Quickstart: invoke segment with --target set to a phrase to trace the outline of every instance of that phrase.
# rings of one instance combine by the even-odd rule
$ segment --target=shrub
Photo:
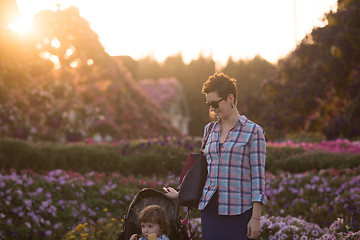
[[[201,142],[201,138],[185,137],[181,138],[175,137],[143,139],[133,141],[122,141],[111,144],[96,144],[89,142],[73,144],[39,143],[26,142],[21,140],[5,139],[0,139],[0,168],[21,170],[30,168],[35,171],[39,171],[59,169],[70,170],[84,173],[89,171],[108,172],[112,172],[116,171],[125,174],[139,174],[151,176],[153,174],[167,175],[170,171],[178,176],[186,160],[188,153],[193,152],[199,152]],[[275,173],[282,171],[288,171],[294,173],[303,172],[314,169],[318,170],[326,168],[335,168],[342,169],[355,167],[360,165],[360,154],[342,152],[344,153],[332,153],[331,151],[319,150],[313,144],[310,148],[301,147],[301,145],[291,146],[269,143],[267,147],[267,151],[266,170]]]

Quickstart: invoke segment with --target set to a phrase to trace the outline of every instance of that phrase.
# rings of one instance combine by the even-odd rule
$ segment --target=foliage
[[[199,152],[201,145],[201,138],[185,137],[160,137],[158,138],[142,139],[131,141],[119,141],[112,144],[104,143],[94,143],[91,139],[83,143],[71,144],[60,144],[45,142],[34,143],[10,139],[0,139],[0,168],[20,170],[30,168],[36,171],[59,169],[71,170],[79,172],[96,171],[101,171],[105,172],[118,171],[124,174],[140,174],[147,175],[156,174],[165,175],[169,172],[178,174],[181,170],[189,152]],[[296,144],[284,143],[268,143],[267,150],[266,170],[275,173],[282,170],[297,173],[314,169],[319,170],[325,168],[336,168],[341,169],[355,167],[360,165],[359,145],[355,142],[339,141],[316,144],[300,143]]]
[[[181,55],[181,54],[167,57],[163,63],[159,63],[150,56],[135,61],[127,56],[116,57],[116,59],[121,59],[126,67],[130,70],[132,74],[137,81],[144,79],[157,79],[171,77],[175,77],[182,85],[187,98],[189,105],[191,119],[189,125],[189,134],[193,136],[202,136],[203,127],[209,122],[209,109],[204,104],[204,97],[201,92],[203,83],[216,71],[215,62],[210,58],[206,58],[200,55],[197,60],[192,60],[189,64],[185,64]],[[236,62],[229,58],[227,66],[220,70],[237,79],[238,85],[239,97],[238,106],[241,112],[251,117],[254,121],[263,122],[261,116],[253,109],[258,109],[262,102],[259,102],[259,94],[261,90],[260,86],[265,79],[271,77],[275,70],[275,66],[261,58],[260,56],[256,56],[253,60],[240,60]]]
[[[264,82],[275,74],[276,67],[271,63],[262,58],[261,56],[257,55],[253,59],[249,60],[239,60],[236,62],[233,61],[231,57],[228,59],[227,64],[221,71],[236,79],[237,83],[238,97],[237,106],[241,114],[245,114],[248,118],[257,123],[261,125],[264,123],[262,113],[257,109],[261,109],[264,103],[262,101],[264,97],[263,90],[261,87]]]
[[[60,239],[67,232],[80,232],[79,224],[87,223],[90,232],[94,230],[93,227],[96,226],[96,234],[100,235],[99,228],[109,233],[108,224],[104,225],[104,221],[108,223],[111,222],[115,225],[119,225],[127,207],[132,199],[135,193],[146,187],[156,188],[165,184],[164,181],[168,184],[173,184],[172,178],[167,179],[143,178],[136,178],[132,175],[125,176],[118,173],[107,174],[95,172],[89,172],[83,175],[76,172],[59,170],[50,171],[43,174],[34,173],[31,169],[18,172],[0,172],[0,193],[1,197],[0,204],[0,238],[41,239]]]
[[[20,172],[0,170],[0,239],[18,238],[25,239],[116,239],[123,223],[123,214],[136,193],[145,187],[160,189],[164,186],[176,186],[179,179],[175,175],[146,177],[113,173],[88,172],[84,174],[71,171],[57,170],[40,173],[27,169]],[[334,239],[341,236],[345,239],[353,239],[360,234],[359,230],[360,192],[358,188],[360,167],[353,169],[340,170],[333,169],[297,174],[284,173],[278,176],[267,173],[266,192],[268,199],[268,203],[264,210],[264,215],[261,219],[263,239],[278,239],[278,235],[299,236],[291,239],[301,239],[301,237],[317,237],[321,239]],[[200,219],[191,219],[191,227],[197,239],[201,239]],[[184,214],[182,207],[179,211]]]
[[[261,223],[262,233],[258,239],[263,240],[289,239],[298,240],[316,239],[323,240],[335,240],[339,239],[348,240],[357,240],[360,236],[360,231],[354,232],[349,230],[347,225],[340,219],[336,220],[329,228],[321,228],[316,224],[309,222],[305,221],[304,219],[290,216],[283,217],[266,215],[261,217]],[[197,218],[192,221],[192,228],[194,233],[195,239],[201,239],[201,218]]]
[[[266,195],[268,198],[268,206],[265,210],[267,214],[272,215],[286,216],[289,215],[297,217],[300,216],[307,221],[319,224],[322,227],[328,227],[340,216],[352,230],[359,230],[360,204],[359,178],[360,168],[356,168],[339,170],[335,169],[331,169],[316,171],[310,171],[298,174],[290,174],[287,172],[275,175],[268,174],[266,180]]]
[[[140,88],[132,79],[129,72],[122,65],[107,54],[87,21],[80,16],[77,8],[71,7],[65,10],[49,11],[41,11],[35,17],[33,34],[22,37],[16,35],[5,28],[1,28],[0,43],[0,132],[2,136],[31,140],[67,142],[80,141],[87,137],[95,137],[109,141],[116,139],[132,139],[140,137],[149,137],[173,135],[180,135],[179,131],[171,125],[170,119],[163,114],[161,110]]]
[[[123,227],[124,219],[121,219],[119,224],[118,219],[111,216],[111,213],[107,213],[105,217],[95,223],[89,223],[80,224],[74,229],[67,233],[64,238],[66,240],[74,239],[85,240],[96,240],[101,239],[105,240],[114,239],[118,239],[120,232]],[[103,210],[107,212],[107,208]]]
[[[324,140],[320,142],[302,142],[294,143],[294,142],[290,140],[282,142],[267,142],[267,146],[279,147],[300,148],[304,149],[308,151],[314,151],[329,152],[338,154],[345,153],[349,153],[360,154],[360,141],[355,141],[353,142],[347,139],[338,139],[334,140],[326,141]]]
[[[37,171],[58,169],[71,170],[83,172],[90,171],[103,171],[105,172],[118,171],[124,174],[142,174],[146,175],[159,174],[165,175],[169,172],[179,173],[182,168],[188,153],[195,151],[199,151],[201,142],[200,140],[195,140],[191,137],[181,139],[173,137],[157,138],[138,140],[129,142],[122,141],[112,144],[98,144],[92,143],[66,144],[42,143],[31,143],[18,140],[0,139],[0,168],[11,169],[11,168],[18,169],[30,168]]]
[[[270,130],[272,136],[280,137],[293,132],[322,132],[328,139],[343,138],[354,138],[360,135],[360,129],[358,124],[360,117],[360,94],[359,90],[360,84],[359,76],[360,72],[360,33],[359,29],[360,13],[360,1],[346,0],[339,0],[337,11],[326,14],[325,19],[328,24],[324,27],[315,28],[297,47],[289,56],[279,62],[276,76],[268,80],[264,87],[267,97],[267,103],[264,107],[266,128]]]
[[[162,63],[156,62],[151,56],[135,61],[128,57],[111,57],[105,52],[96,35],[91,29],[87,21],[80,17],[78,9],[72,7],[64,10],[40,12],[35,19],[35,33],[22,37],[9,31],[5,26],[9,24],[18,10],[14,0],[2,1],[0,45],[0,134],[5,136],[31,140],[62,141],[79,141],[86,137],[95,137],[99,140],[130,139],[141,137],[154,137],[157,133],[163,136],[179,134],[171,125],[170,121],[146,94],[142,92],[135,82],[145,78],[157,79],[171,77],[175,77],[183,86],[189,105],[191,119],[189,128],[191,136],[202,136],[203,127],[209,120],[208,108],[203,104],[204,98],[201,92],[202,83],[217,70],[215,63],[211,58],[200,56],[188,64],[184,63],[181,54],[170,56]],[[360,111],[359,76],[360,72],[359,61],[359,2],[352,0],[339,0],[337,11],[326,13],[324,20],[326,26],[313,29],[312,33],[305,37],[295,50],[275,66],[258,56],[251,60],[241,60],[234,62],[230,57],[225,67],[220,70],[237,79],[239,90],[239,111],[265,128],[268,140],[277,140],[293,134],[320,133],[328,139],[344,138],[355,139],[360,135],[359,122]]]
[[[268,139],[278,140],[292,134],[303,134],[314,133],[324,136],[329,140],[339,138],[356,139],[360,134],[358,123],[360,118],[360,81],[360,67],[359,2],[354,0],[339,0],[337,11],[327,13],[324,17],[325,26],[316,28],[309,35],[304,38],[294,51],[275,65],[269,63],[257,56],[252,60],[234,62],[230,57],[225,67],[220,70],[237,79],[239,86],[239,102],[238,106],[241,113],[263,126],[266,131]],[[139,68],[133,67],[131,72],[139,78],[156,78],[174,76],[182,83],[189,100],[192,120],[190,124],[190,135],[200,136],[203,127],[209,120],[207,109],[202,106],[201,85],[216,69],[204,65],[199,68],[184,64],[181,55],[168,57],[162,65],[149,58],[137,61]],[[135,63],[129,61],[129,68]]]

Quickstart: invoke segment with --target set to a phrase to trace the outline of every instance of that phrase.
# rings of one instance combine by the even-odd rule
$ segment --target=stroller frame
[[[170,223],[170,235],[168,236],[170,240],[190,240],[187,230],[186,226],[182,224],[180,219],[179,212],[179,205],[178,201],[169,198],[162,192],[154,189],[148,188],[144,188],[139,192],[135,195],[126,212],[124,218],[124,223],[123,228],[119,236],[118,240],[128,240],[134,233],[141,234],[141,228],[139,223],[137,219],[138,213],[146,207],[150,205],[156,204],[165,209]]]

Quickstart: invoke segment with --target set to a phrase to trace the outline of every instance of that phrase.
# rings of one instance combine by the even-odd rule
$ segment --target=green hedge
[[[56,169],[71,170],[79,172],[97,171],[98,172],[120,172],[123,174],[141,174],[145,175],[158,174],[168,174],[168,171],[178,173],[181,169],[184,161],[191,150],[184,148],[191,143],[196,143],[192,146],[199,148],[199,144],[191,138],[187,138],[180,143],[175,139],[159,139],[151,141],[145,140],[141,140],[128,143],[120,143],[115,145],[109,144],[66,144],[44,143],[35,143],[18,140],[8,139],[0,139],[0,168],[20,170],[23,169],[31,169],[35,171],[51,170]]]
[[[10,139],[0,139],[0,168],[20,170],[25,169],[31,169],[35,171],[44,171],[56,169],[72,170],[79,172],[97,171],[98,172],[120,172],[123,174],[138,174],[145,175],[160,174],[164,175],[170,172],[179,174],[186,160],[188,153],[197,152],[200,148],[201,140],[197,138],[185,137],[181,139],[175,138],[165,138],[141,140],[130,142],[114,144],[70,144],[48,143],[36,143]],[[271,172],[275,173],[281,170],[296,173],[314,169],[335,168],[339,169],[350,168],[360,165],[360,155],[352,154],[335,154],[327,152],[310,152],[300,148],[280,147],[267,147],[267,152],[266,169]]]

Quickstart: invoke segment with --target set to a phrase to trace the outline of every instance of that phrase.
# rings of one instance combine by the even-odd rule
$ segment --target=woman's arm
[[[174,200],[178,199],[179,194],[178,191],[177,192],[174,188],[170,187],[166,187],[168,188],[164,188],[165,195],[170,198],[172,199],[176,199]]]
[[[255,133],[255,135],[250,147],[250,158],[252,195],[252,216],[247,226],[248,230],[248,238],[253,239],[258,237],[261,233],[261,226],[260,219],[263,205],[267,203],[267,199],[265,193],[265,171],[266,149],[266,142],[264,134],[263,129],[259,128]]]
[[[138,235],[137,234],[133,234],[130,238],[129,240],[137,240],[138,239]]]
[[[253,205],[252,216],[247,226],[247,235],[249,239],[254,239],[258,237],[261,233],[261,225],[260,220],[262,208],[263,204],[260,202],[253,202]]]
[[[250,154],[251,184],[251,189],[252,195],[251,202],[260,202],[266,206],[267,200],[265,193],[265,171],[266,149],[266,142],[262,128],[259,127],[254,133],[254,137],[252,142],[250,145]]]
[[[260,202],[253,202],[252,218],[257,219],[255,220],[260,220],[262,209],[263,204]]]

